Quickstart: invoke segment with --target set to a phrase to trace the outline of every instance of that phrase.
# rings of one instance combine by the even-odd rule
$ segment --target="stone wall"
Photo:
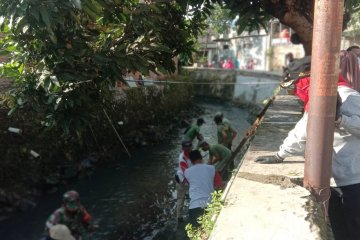
[[[284,45],[272,46],[271,55],[271,59],[269,69],[270,67],[270,71],[282,72],[282,68],[285,64],[285,55],[289,53],[293,53],[294,58],[301,58],[305,55],[303,47],[300,43],[299,45]]]
[[[240,103],[247,104],[245,103],[260,104],[266,99],[273,96],[274,92],[278,86],[281,78],[280,74],[261,71],[231,70],[208,68],[193,68],[187,67],[183,69],[183,75],[187,75],[193,82],[195,95],[199,96],[220,98],[226,100],[233,100]]]

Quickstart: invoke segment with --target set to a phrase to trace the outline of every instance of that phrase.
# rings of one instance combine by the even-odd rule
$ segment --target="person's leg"
[[[331,188],[331,193],[329,203],[328,213],[333,233],[335,240],[343,240],[348,239],[348,233],[345,218],[342,196],[341,192],[338,191],[333,188]]]
[[[356,240],[360,239],[360,184],[353,184],[355,185],[344,186],[346,187],[341,187],[341,188],[343,192],[343,204],[345,217],[345,221],[347,225],[347,228],[349,236],[347,239],[352,240]]]
[[[182,184],[176,183],[177,191],[177,205],[176,209],[177,219],[180,221],[184,220],[183,219],[183,209],[186,192],[187,188],[186,186]]]
[[[189,223],[194,227],[199,227],[200,224],[198,223],[198,219],[200,216],[204,214],[204,209],[202,208],[192,208],[194,209],[189,209]]]

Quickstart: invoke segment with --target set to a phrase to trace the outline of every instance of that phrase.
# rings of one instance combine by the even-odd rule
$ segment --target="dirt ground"
[[[285,176],[275,175],[265,175],[252,173],[244,172],[240,172],[238,176],[239,177],[249,180],[258,182],[263,183],[271,184],[280,186],[282,189],[287,188],[292,188],[298,186],[302,186],[302,184],[303,178],[290,178]]]

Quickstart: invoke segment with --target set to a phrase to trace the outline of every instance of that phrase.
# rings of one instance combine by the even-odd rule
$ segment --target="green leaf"
[[[107,58],[106,56],[98,54],[95,54],[94,56],[94,60],[100,63],[107,62],[111,62],[112,60],[111,58]]]
[[[45,6],[41,5],[40,8],[40,14],[42,19],[46,26],[50,29],[51,27],[50,19],[49,17],[48,10]]]
[[[83,10],[91,19],[96,20],[98,17],[98,15],[90,9],[87,5],[83,5]]]
[[[81,1],[79,0],[71,0],[75,7],[80,10],[82,9]]]
[[[51,28],[47,28],[48,34],[49,32],[49,37],[53,44],[57,44],[57,38]]]
[[[40,20],[40,16],[39,9],[35,7],[31,6],[33,7],[30,7],[30,14],[38,21]]]

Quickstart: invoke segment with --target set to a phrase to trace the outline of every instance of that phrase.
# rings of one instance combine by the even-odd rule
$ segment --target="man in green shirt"
[[[199,118],[198,120],[197,118],[197,123],[193,125],[192,125],[185,130],[184,135],[184,141],[190,141],[192,142],[196,137],[199,141],[203,140],[203,137],[201,133],[200,132],[200,127],[206,122],[202,119],[204,118]]]
[[[213,165],[215,165],[216,170],[221,172],[225,170],[226,166],[229,165],[229,161],[231,157],[232,153],[228,148],[221,144],[217,144],[211,145],[205,141],[201,141],[198,146],[204,151],[209,151],[209,159],[208,164]]]
[[[229,120],[223,117],[223,114],[220,112],[216,113],[214,120],[215,124],[216,122],[217,128],[218,143],[223,145],[229,149],[231,150],[233,140],[235,139],[237,135],[237,131],[234,129],[233,129]]]

